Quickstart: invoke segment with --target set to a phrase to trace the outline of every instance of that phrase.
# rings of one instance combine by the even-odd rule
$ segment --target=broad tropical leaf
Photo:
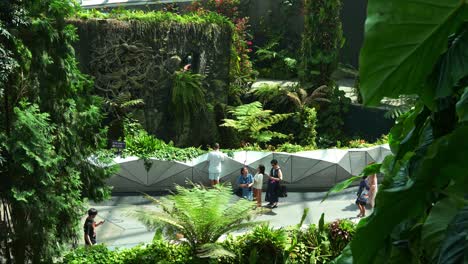
[[[396,98],[401,94],[416,94],[421,95],[425,102],[431,102],[435,93],[435,87],[429,89],[423,86],[439,57],[446,50],[448,36],[453,33],[468,16],[468,2],[459,0],[403,0],[385,1],[371,0],[368,4],[368,16],[366,22],[366,36],[360,58],[360,70],[361,90],[364,102],[369,105],[377,105],[384,96]]]
[[[432,260],[436,260],[440,252],[438,247],[444,239],[447,228],[461,207],[457,202],[450,198],[446,198],[438,202],[432,209],[430,214],[424,223],[421,236],[423,246],[428,253],[432,254]]]
[[[468,245],[467,241],[468,233],[468,206],[466,206],[461,210],[459,211],[452,222],[449,226],[447,230],[446,237],[441,247],[440,254],[439,258],[437,263],[442,264],[449,264],[466,263],[467,258],[466,253],[468,250]]]
[[[459,122],[464,122],[468,121],[468,87],[466,87],[463,94],[459,101],[457,102],[456,107]]]
[[[324,197],[321,202],[325,201],[331,193],[335,193],[340,192],[349,187],[351,184],[365,176],[371,175],[380,172],[381,164],[371,164],[366,167],[358,176],[353,176],[343,181],[338,183],[329,190]]]
[[[438,66],[440,69],[436,77],[437,88],[436,93],[436,98],[441,98],[449,96],[454,92],[453,90],[459,80],[463,78],[468,75],[468,29],[464,28],[462,32],[453,39],[450,44],[451,44],[447,51],[442,57],[440,62]]]
[[[376,201],[379,206],[375,208],[373,214],[361,222],[354,238],[351,244],[354,260],[358,263],[370,263],[380,249],[384,248],[385,241],[392,231],[394,227],[406,219],[409,219],[423,215],[426,209],[427,201],[429,197],[432,193],[426,190],[440,190],[449,184],[450,179],[456,179],[456,177],[465,177],[468,170],[468,164],[466,160],[468,145],[466,138],[468,134],[468,125],[463,125],[454,130],[452,133],[438,139],[430,146],[417,167],[413,167],[414,173],[411,179],[407,178],[403,184],[394,185],[394,184],[387,186],[384,182]],[[409,168],[409,160],[413,155],[405,155],[400,163],[401,165],[388,172],[386,177],[397,177],[404,176]]]

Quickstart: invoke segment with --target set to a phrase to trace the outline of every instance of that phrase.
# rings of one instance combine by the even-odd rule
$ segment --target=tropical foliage
[[[264,143],[268,142],[273,138],[287,138],[287,136],[281,133],[268,130],[269,127],[290,117],[293,114],[276,114],[272,115],[272,110],[263,110],[261,102],[253,102],[253,103],[241,105],[229,111],[236,119],[224,119],[224,123],[221,126],[231,127],[243,134],[246,142],[260,142]]]
[[[165,241],[158,233],[151,244],[144,246],[139,246],[129,249],[112,251],[103,246],[80,248],[69,252],[63,259],[63,263],[78,264],[84,263],[109,264],[138,263],[214,263],[236,264],[249,263],[308,263],[328,263],[332,257],[338,255],[354,235],[355,224],[348,220],[338,220],[331,223],[324,223],[322,216],[319,224],[302,228],[304,216],[298,225],[290,227],[275,229],[265,224],[254,227],[252,231],[236,237],[229,234],[223,242],[218,242],[218,245],[234,253],[233,255],[225,256],[215,255],[208,261],[196,257],[186,243],[176,244]]]
[[[88,76],[83,75],[78,69],[72,45],[77,38],[75,28],[65,22],[65,18],[75,12],[75,2],[51,0],[41,1],[13,1],[0,2],[0,108],[0,153],[2,164],[0,171],[1,182],[0,189],[0,253],[2,262],[13,263],[51,263],[60,251],[63,244],[68,243],[76,237],[77,223],[83,212],[83,196],[100,201],[108,196],[109,190],[104,183],[110,171],[95,167],[86,160],[98,149],[103,146],[106,131],[100,128],[102,117],[101,109],[103,100],[91,94],[93,85]]]
[[[149,158],[153,158],[161,160],[165,160],[180,161],[184,162],[204,154],[206,151],[194,147],[182,148],[175,147],[172,142],[166,143],[162,140],[157,138],[154,136],[149,134],[139,126],[136,128],[131,129],[130,124],[126,124],[126,133],[125,137],[126,147],[123,152],[123,156],[135,156],[146,159]]]
[[[205,100],[205,94],[202,86],[203,76],[199,74],[195,74],[188,71],[178,71],[174,73],[171,97],[172,106],[175,112],[175,116],[182,126],[191,121],[192,117],[205,110],[206,105]]]
[[[361,55],[360,72],[361,90],[365,104],[376,104],[385,96],[396,97],[402,94],[418,94],[420,98],[413,109],[400,117],[389,135],[389,143],[393,154],[384,159],[380,170],[385,176],[376,199],[376,207],[372,215],[361,221],[350,246],[335,263],[400,263],[466,263],[468,219],[467,192],[468,188],[467,165],[468,133],[467,116],[468,38],[466,23],[468,19],[468,2],[455,0],[439,1],[426,0],[418,1],[411,0],[386,2],[373,0],[369,1],[365,40]]]
[[[332,82],[330,78],[332,73],[336,70],[337,66],[339,51],[344,43],[340,14],[342,5],[340,0],[304,0],[304,31],[302,39],[302,57],[301,57],[299,74],[301,81],[304,85],[308,84],[312,89],[323,85],[329,86]]]
[[[157,200],[149,196],[146,197],[152,201],[160,207],[163,211],[139,211],[138,214],[140,220],[150,227],[161,230],[167,236],[172,237],[176,234],[182,234],[194,252],[196,251],[199,256],[213,256],[231,254],[215,244],[214,243],[224,234],[253,226],[259,223],[251,221],[256,212],[251,208],[255,205],[250,201],[243,199],[233,202],[232,190],[230,186],[217,185],[212,189],[208,189],[201,185],[194,184],[193,189],[188,189],[180,186],[176,186],[177,194],[168,196]]]

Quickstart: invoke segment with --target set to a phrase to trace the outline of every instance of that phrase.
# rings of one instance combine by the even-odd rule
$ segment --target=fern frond
[[[123,103],[121,105],[122,108],[131,107],[132,107],[144,104],[144,101],[141,99],[133,99],[135,100],[130,100]]]

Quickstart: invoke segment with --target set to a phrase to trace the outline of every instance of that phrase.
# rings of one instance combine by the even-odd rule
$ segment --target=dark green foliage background
[[[53,0],[35,1],[2,1],[0,5],[0,67],[0,88],[2,92],[0,96],[0,152],[2,163],[0,169],[0,194],[2,213],[0,217],[0,255],[9,263],[13,258],[16,263],[50,263],[59,252],[63,243],[73,240],[77,232],[77,224],[83,213],[83,196],[99,201],[103,199],[110,193],[103,181],[109,174],[111,169],[107,170],[99,169],[86,161],[102,144],[106,132],[100,126],[102,117],[101,108],[102,102],[100,98],[91,95],[93,85],[89,78],[81,73],[78,69],[71,44],[77,39],[75,28],[65,22],[65,18],[75,12],[74,2]]]

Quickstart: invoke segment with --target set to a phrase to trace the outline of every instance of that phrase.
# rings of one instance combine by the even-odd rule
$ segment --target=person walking
[[[257,166],[257,171],[254,177],[254,182],[252,186],[253,188],[254,196],[256,200],[257,207],[261,207],[262,191],[263,182],[263,178],[265,173],[265,166],[261,164]]]
[[[268,176],[268,184],[267,188],[266,199],[269,203],[268,203],[267,207],[273,208],[277,208],[278,204],[278,200],[279,184],[283,177],[281,169],[278,164],[278,160],[274,159],[270,162],[272,167],[270,172],[270,176]]]
[[[357,194],[356,204],[361,212],[356,216],[359,217],[365,217],[365,207],[368,201],[369,197],[369,190],[370,188],[368,183],[366,179],[367,177],[368,176],[363,176],[361,181],[359,185],[359,188]]]
[[[225,159],[226,155],[220,151],[220,145],[216,142],[213,146],[213,151],[211,151],[208,155],[209,166],[208,170],[209,174],[209,178],[211,182],[211,186],[213,186],[220,183],[219,182],[220,176],[222,168],[222,163]]]
[[[98,211],[94,208],[92,208],[88,210],[88,216],[84,224],[84,235],[85,243],[87,246],[91,246],[97,244],[95,228],[101,225],[106,221],[103,220],[96,224],[94,220],[98,213]]]
[[[241,174],[238,179],[238,182],[237,182],[239,186],[242,190],[242,197],[250,201],[253,200],[253,193],[252,189],[253,181],[253,177],[248,171],[247,167],[244,166],[241,170],[240,169]]]

